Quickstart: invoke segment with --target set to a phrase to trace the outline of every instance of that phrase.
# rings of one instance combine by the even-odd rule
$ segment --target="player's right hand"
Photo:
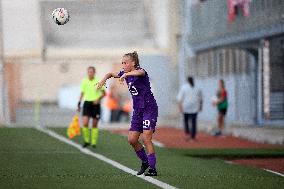
[[[81,103],[82,102],[78,102],[77,108],[77,112],[80,112],[81,110],[81,105],[80,107]]]
[[[105,82],[106,81],[102,80],[96,84],[97,88],[98,89],[102,88],[105,84]]]

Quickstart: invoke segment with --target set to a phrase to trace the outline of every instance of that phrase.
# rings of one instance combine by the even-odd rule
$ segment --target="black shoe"
[[[90,143],[86,143],[86,142],[81,146],[84,148],[85,148],[90,145]]]
[[[223,134],[221,133],[223,132],[219,131],[215,133],[214,136],[221,136]]]
[[[139,171],[138,173],[137,171],[137,175],[141,175],[142,174],[146,171],[149,166],[148,162],[146,163],[142,163],[141,167]]]
[[[145,176],[157,176],[157,173],[156,169],[152,169],[150,168],[146,174],[145,172]]]

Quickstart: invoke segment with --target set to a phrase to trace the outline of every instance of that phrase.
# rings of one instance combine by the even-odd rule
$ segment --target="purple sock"
[[[148,155],[148,159],[149,165],[151,169],[156,169],[155,165],[156,167],[156,158],[155,153],[150,154]]]
[[[141,159],[142,162],[144,163],[148,162],[148,159],[145,151],[143,147],[142,149],[141,149],[138,151],[136,151],[137,156],[140,160]]]

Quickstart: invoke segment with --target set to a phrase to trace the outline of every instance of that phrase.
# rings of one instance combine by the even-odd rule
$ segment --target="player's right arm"
[[[77,106],[77,111],[80,112],[81,108],[81,102],[84,96],[85,85],[85,81],[83,80],[82,80],[80,88],[80,92],[81,90],[79,100]]]
[[[80,112],[81,108],[81,102],[83,98],[84,94],[82,91],[80,94],[79,100],[77,106],[77,111]]]
[[[109,72],[111,73],[107,73],[104,77],[97,85],[97,89],[98,89],[102,88],[105,84],[107,80],[113,77],[114,78],[119,78],[120,76],[119,77],[119,72]]]

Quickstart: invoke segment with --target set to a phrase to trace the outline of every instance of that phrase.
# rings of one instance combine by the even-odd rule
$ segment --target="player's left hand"
[[[100,103],[100,100],[97,100],[93,101],[93,104],[96,105]]]

